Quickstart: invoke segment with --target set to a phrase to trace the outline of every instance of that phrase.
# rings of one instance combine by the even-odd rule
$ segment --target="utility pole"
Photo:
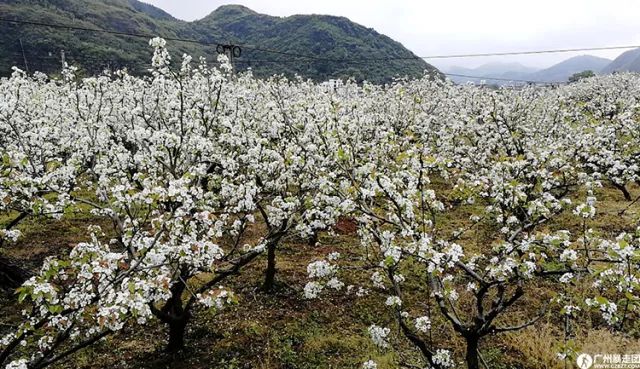
[[[27,73],[29,73],[29,69],[26,56],[25,53],[22,41],[19,38],[19,41],[22,53],[25,69]]]
[[[65,51],[63,50],[61,50],[61,58],[62,70],[66,69],[65,68],[66,62],[65,55]]]
[[[230,43],[228,44],[219,44],[216,46],[216,50],[218,54],[226,54],[232,66],[233,66],[233,62],[234,58],[237,58],[241,56],[242,51],[240,47],[236,45]]]

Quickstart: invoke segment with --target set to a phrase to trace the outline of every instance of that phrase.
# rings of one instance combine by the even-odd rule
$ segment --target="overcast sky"
[[[313,1],[291,0],[237,0],[233,1],[215,0],[143,0],[163,9],[179,19],[190,21],[204,17],[222,4],[241,4],[261,13],[277,16],[287,16],[295,14],[325,14],[343,16],[395,39],[420,56],[450,54],[518,51],[548,49],[636,45],[640,45],[640,0],[539,0],[535,1],[501,0],[447,0],[441,1],[377,0],[331,0]],[[584,52],[528,56],[466,58],[426,61],[444,69],[450,65],[475,66],[494,61],[516,62],[535,67],[545,67]],[[612,59],[625,50],[613,50],[587,53]]]

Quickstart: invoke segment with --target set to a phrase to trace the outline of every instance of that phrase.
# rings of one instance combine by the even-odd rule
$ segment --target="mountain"
[[[89,73],[99,72],[106,67],[128,67],[131,71],[140,73],[147,69],[152,52],[146,39],[112,34],[88,32],[30,25],[0,22],[0,32],[4,35],[0,40],[0,75],[6,75],[13,64],[25,70],[24,58],[29,69],[51,73],[59,72],[61,65],[61,51],[64,50],[68,63],[81,66]],[[110,29],[127,33],[156,34],[176,38],[188,33],[188,24],[153,6],[133,0],[107,0],[103,1],[79,0],[0,0],[0,13],[4,19],[63,24],[89,28]],[[172,43],[172,51],[188,52],[193,50],[192,45]]]
[[[260,14],[241,6],[222,6],[208,16],[193,23],[193,27],[199,34],[210,34],[214,31],[224,35],[233,43],[244,43],[252,44],[263,50],[248,49],[249,56],[258,59],[277,60],[277,69],[290,73],[296,72],[305,75],[312,75],[321,80],[344,76],[352,76],[359,80],[365,79],[370,80],[387,81],[395,75],[421,76],[426,69],[432,72],[437,70],[420,59],[409,59],[417,57],[394,40],[378,33],[374,30],[357,24],[343,17],[320,15],[296,15],[282,18]],[[276,54],[263,51],[265,49],[273,49],[293,54],[313,55],[324,59],[320,60]],[[268,74],[275,67],[259,63],[250,63],[251,68],[259,74]],[[410,58],[403,60],[388,60],[366,61],[361,59],[382,58]],[[344,63],[343,59],[355,59],[361,61],[354,63]]]
[[[0,0],[0,12],[2,18],[45,23],[53,23],[147,35],[159,35],[169,38],[194,39],[206,44],[168,40],[169,49],[176,62],[183,53],[215,61],[217,43],[244,45],[241,56],[233,60],[238,70],[252,69],[257,76],[262,77],[278,74],[292,76],[296,74],[316,80],[352,77],[359,81],[366,80],[379,83],[391,81],[395,77],[421,77],[425,71],[438,74],[437,69],[418,58],[399,43],[371,29],[352,22],[348,18],[322,15],[296,15],[288,17],[277,17],[261,14],[239,5],[224,5],[200,20],[187,22],[176,19],[159,8],[136,0]],[[0,31],[4,36],[0,40],[0,75],[7,75],[13,65],[25,69],[25,63],[31,71],[59,72],[62,49],[68,62],[81,66],[88,74],[98,72],[107,67],[126,67],[134,73],[143,73],[148,68],[152,51],[146,38],[0,22]],[[381,58],[405,58],[401,60],[378,60]]]
[[[537,69],[525,66],[519,63],[512,62],[512,63],[495,62],[482,65],[475,68],[465,68],[456,66],[450,67],[447,71],[450,79],[456,83],[469,83],[467,82],[479,83],[485,79],[487,83],[501,85],[510,84],[510,80],[520,80],[524,78],[528,75],[538,70]],[[479,78],[464,77],[466,76],[478,76]],[[496,81],[490,78],[498,78]]]
[[[603,73],[610,73],[618,71],[625,71],[640,72],[640,48],[636,49],[630,50],[623,53],[615,59],[602,70]]]
[[[565,82],[573,74],[587,70],[590,70],[597,74],[606,73],[607,66],[614,63],[608,59],[587,55],[583,55],[570,58],[545,69],[541,70],[524,66],[518,63],[494,63],[486,64],[476,68],[470,68],[452,67],[447,70],[448,78],[457,83],[465,83],[470,82],[477,83],[484,81],[489,84],[501,85],[525,83],[517,81],[554,82]],[[639,65],[640,63],[640,50],[637,54]],[[476,76],[479,78],[466,77],[464,76]],[[493,80],[490,78],[498,78],[498,80]]]
[[[581,71],[590,70],[597,74],[598,74],[612,61],[608,59],[587,55],[583,55],[570,58],[543,70],[533,73],[527,76],[528,81],[529,80],[544,82],[562,82],[567,81],[570,76]]]

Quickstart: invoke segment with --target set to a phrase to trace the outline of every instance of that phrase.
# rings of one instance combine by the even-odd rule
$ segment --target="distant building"
[[[330,89],[335,90],[340,87],[344,85],[343,81],[338,79],[331,79],[327,81],[321,83],[322,86],[325,86],[329,88]]]

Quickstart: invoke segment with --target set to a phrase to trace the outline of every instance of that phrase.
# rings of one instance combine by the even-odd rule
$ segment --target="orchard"
[[[252,303],[233,288],[238,275],[255,266],[262,270],[255,287],[275,301],[282,272],[277,266],[282,246],[292,242],[316,251],[306,258],[299,284],[291,287],[303,306],[328,304],[346,297],[351,305],[367,304],[380,313],[360,331],[376,348],[357,360],[361,368],[487,368],[486,348],[502,336],[552,323],[561,331],[562,344],[554,348],[558,367],[572,364],[582,348],[572,339],[577,329],[603,331],[635,341],[640,335],[640,77],[631,73],[588,78],[563,86],[488,87],[454,84],[426,74],[421,80],[400,80],[385,86],[348,82],[335,86],[275,76],[263,81],[248,73],[236,74],[225,56],[214,67],[184,55],[179,61],[168,54],[163,39],[152,39],[154,54],[148,76],[135,77],[122,70],[82,79],[71,66],[57,78],[15,70],[11,77],[0,81],[0,282],[15,292],[11,298],[22,314],[0,325],[0,366],[12,369],[32,369],[58,365],[107,340],[126,342],[126,334],[159,325],[167,337],[156,337],[166,352],[179,353],[189,346],[189,332],[205,310],[221,333],[229,329],[218,315]],[[28,240],[23,232],[26,222],[51,224],[84,213],[86,236],[66,251],[48,256],[33,273],[1,254],[13,244]],[[356,229],[343,249],[333,249],[339,222],[350,222]],[[522,359],[520,367],[536,367]],[[407,354],[412,364],[402,365]]]

